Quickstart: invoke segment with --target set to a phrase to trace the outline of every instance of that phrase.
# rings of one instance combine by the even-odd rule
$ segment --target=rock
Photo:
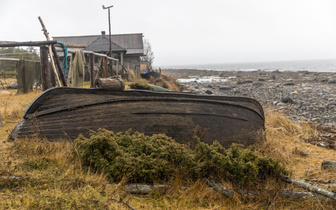
[[[311,76],[307,78],[307,81],[312,82],[317,82],[317,78],[315,76]]]
[[[293,99],[288,96],[286,96],[282,98],[281,101],[283,103],[287,103],[285,104],[291,103],[289,104],[294,104],[294,101],[292,100]]]
[[[276,77],[277,76],[273,75],[269,78],[272,80],[276,80]]]
[[[305,74],[309,74],[310,72],[306,70],[302,70],[298,72]]]
[[[226,86],[222,86],[218,88],[221,90],[225,90],[223,91],[231,90],[233,88]]]
[[[210,84],[209,83],[208,88],[212,88],[214,87]]]
[[[331,170],[335,171],[334,170],[336,171],[336,161],[323,161],[321,165],[321,169],[324,170]]]
[[[253,83],[253,86],[258,87],[263,86],[263,83],[257,82],[258,83]]]
[[[320,81],[324,83],[328,82],[328,79],[323,79]]]
[[[292,86],[296,85],[292,82],[288,82],[288,83],[283,84],[286,86]]]
[[[17,82],[13,82],[15,83],[11,83],[11,84],[4,87],[7,89],[17,89],[18,87],[18,83]]]
[[[330,79],[328,82],[328,84],[336,84],[336,80],[334,79]]]
[[[208,94],[212,94],[214,93],[210,90],[206,90],[205,93]]]
[[[253,83],[253,81],[251,80],[245,80],[243,81],[239,81],[235,84],[239,85]]]
[[[262,78],[258,78],[258,81],[260,81],[264,82],[266,80]]]

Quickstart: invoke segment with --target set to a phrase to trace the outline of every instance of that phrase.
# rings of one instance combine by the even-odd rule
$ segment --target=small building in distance
[[[135,75],[139,76],[140,72],[140,57],[144,55],[143,34],[141,33],[136,33],[132,34],[112,34],[112,49],[113,57],[119,59],[122,66],[124,68],[128,71],[133,71]],[[67,45],[82,45],[86,46],[85,50],[91,51],[99,53],[108,54],[110,45],[109,42],[109,35],[106,35],[105,31],[102,31],[100,35],[73,36],[56,36],[52,38]]]

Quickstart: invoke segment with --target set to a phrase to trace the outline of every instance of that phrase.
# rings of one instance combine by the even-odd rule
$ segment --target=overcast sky
[[[155,57],[154,66],[244,62],[290,60],[323,59],[336,58],[336,1],[329,0],[201,0],[81,0],[0,0],[0,41],[22,41],[45,40],[37,17],[41,16],[51,36],[97,35],[104,30],[108,32],[107,10],[102,10],[102,5],[114,5],[111,11],[112,34],[135,33],[141,33],[150,41]]]

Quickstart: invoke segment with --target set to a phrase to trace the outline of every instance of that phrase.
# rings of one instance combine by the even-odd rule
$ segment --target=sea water
[[[206,70],[229,71],[254,71],[258,70],[265,71],[273,71],[277,70],[282,71],[299,71],[322,72],[336,72],[336,59],[331,59],[327,60],[316,60],[294,61],[288,61],[266,62],[261,62],[239,63],[234,63],[212,64],[188,65],[165,66],[161,68],[168,69],[189,69]]]

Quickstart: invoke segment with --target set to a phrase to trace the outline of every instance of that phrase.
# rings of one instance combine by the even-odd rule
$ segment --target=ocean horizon
[[[257,62],[235,63],[209,64],[187,65],[174,65],[160,66],[160,68],[165,69],[189,69],[204,70],[227,71],[259,71],[257,70],[266,71],[277,71],[275,70],[284,71],[299,71],[322,72],[336,72],[336,59],[326,59],[322,60],[309,60],[287,61],[283,61],[261,62]]]

